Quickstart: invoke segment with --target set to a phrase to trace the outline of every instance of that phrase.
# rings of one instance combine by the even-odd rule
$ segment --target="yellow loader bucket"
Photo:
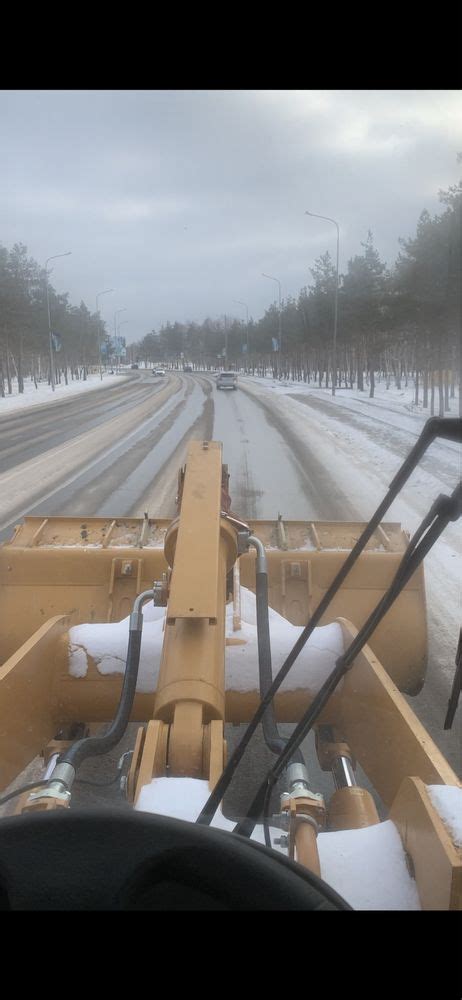
[[[28,517],[17,527],[11,541],[0,546],[0,664],[10,657],[37,629],[55,615],[69,615],[69,625],[96,622],[119,621],[130,613],[135,595],[148,588],[169,569],[164,554],[164,540],[171,520],[148,518],[104,518]],[[360,522],[283,521],[279,519],[248,522],[253,534],[260,538],[267,550],[270,606],[295,625],[305,625],[366,525]],[[426,610],[423,569],[421,565],[370,639],[370,647],[401,691],[417,694],[424,682],[427,652]],[[321,625],[340,617],[347,618],[359,629],[390,585],[410,538],[397,523],[385,522],[378,527],[333,600]],[[240,584],[254,591],[255,553],[248,552],[239,558]]]

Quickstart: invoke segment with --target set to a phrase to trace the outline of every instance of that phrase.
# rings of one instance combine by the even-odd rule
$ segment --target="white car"
[[[154,374],[158,376],[165,376],[166,373],[164,369],[159,369],[161,368],[154,370],[153,373]]]
[[[230,389],[237,390],[237,373],[231,371],[220,372],[217,378],[216,383],[217,390],[220,389]]]

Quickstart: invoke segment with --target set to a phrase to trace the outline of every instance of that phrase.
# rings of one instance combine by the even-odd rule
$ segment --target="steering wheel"
[[[2,818],[0,822],[0,909],[11,910],[346,910],[352,909],[335,891],[314,874],[276,852],[241,836],[167,817],[127,810],[76,809],[32,813]]]

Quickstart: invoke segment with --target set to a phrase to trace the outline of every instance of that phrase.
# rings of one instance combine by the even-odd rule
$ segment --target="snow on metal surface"
[[[449,833],[456,847],[462,848],[462,788],[456,786],[432,785],[426,787],[428,793],[432,803],[438,813]]]
[[[75,677],[83,677],[87,674],[89,656],[101,674],[124,673],[128,641],[129,617],[118,623],[84,624],[72,627],[69,632],[69,673]],[[336,660],[344,651],[341,625],[335,623],[315,629],[281,686],[281,691],[292,691],[302,688],[315,694],[332,670]],[[245,645],[226,646],[225,653],[226,689],[243,692],[259,690],[255,594],[241,587],[241,615],[242,625],[238,638],[245,641]],[[144,609],[144,622],[137,690],[146,693],[156,690],[162,650],[165,610],[148,604]],[[292,625],[270,608],[269,615],[273,667],[273,675],[279,669],[301,633],[302,627]],[[232,638],[237,635],[233,630],[233,604],[228,604],[226,611],[226,636]]]
[[[416,886],[407,869],[404,850],[397,829],[390,820],[367,828],[318,835],[318,847],[321,865],[321,877],[357,910],[420,910],[420,905]],[[154,779],[143,787],[135,807],[139,811],[149,812],[194,822],[208,799],[210,792],[208,782],[200,779],[163,777]],[[234,830],[235,822],[227,819],[219,808],[210,825],[229,831]],[[280,829],[270,827],[271,838],[275,849],[286,855],[286,851],[273,841],[281,835]],[[263,826],[257,824],[251,839],[264,844]]]

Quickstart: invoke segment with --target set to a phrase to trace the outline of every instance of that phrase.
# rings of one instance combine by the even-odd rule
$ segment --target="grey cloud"
[[[273,290],[261,276],[263,269],[280,277],[285,295],[294,295],[307,283],[313,260],[327,249],[335,253],[335,230],[330,224],[304,216],[305,209],[338,218],[341,229],[341,269],[356,252],[371,227],[380,253],[390,265],[399,251],[398,237],[412,234],[421,210],[440,211],[437,190],[457,181],[456,152],[462,148],[462,96],[456,91],[35,91],[0,93],[3,155],[0,164],[1,243],[8,245],[21,240],[40,263],[51,254],[71,249],[72,257],[58,263],[52,278],[58,290],[69,290],[73,303],[84,299],[92,309],[96,291],[107,285],[117,290],[102,305],[109,323],[115,309],[126,306],[124,333],[132,341],[166,320],[202,319],[238,310],[231,300],[243,299],[256,319],[273,300]]]

